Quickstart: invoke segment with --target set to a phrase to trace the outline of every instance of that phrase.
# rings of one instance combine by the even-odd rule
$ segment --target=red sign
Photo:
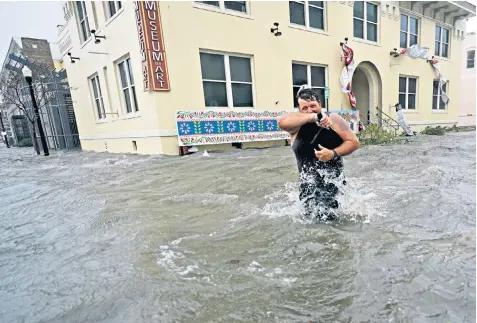
[[[144,91],[152,90],[157,91],[165,91],[170,90],[167,67],[166,56],[163,38],[162,27],[160,19],[159,1],[136,1],[135,3],[137,28],[141,54]]]

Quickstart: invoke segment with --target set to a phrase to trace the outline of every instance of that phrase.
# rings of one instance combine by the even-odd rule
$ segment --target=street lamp
[[[27,66],[23,66],[22,72],[28,85],[35,114],[39,133],[41,142],[43,148],[44,156],[49,156],[49,152],[45,136],[42,125],[38,107],[35,97],[33,88],[32,83],[32,72]]]

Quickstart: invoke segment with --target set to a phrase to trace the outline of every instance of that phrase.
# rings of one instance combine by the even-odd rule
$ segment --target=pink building
[[[473,32],[467,32],[465,39],[462,44],[462,53],[463,57],[462,62],[461,87],[461,100],[458,123],[459,126],[476,125],[476,77],[475,60],[476,38],[476,34],[474,30]]]

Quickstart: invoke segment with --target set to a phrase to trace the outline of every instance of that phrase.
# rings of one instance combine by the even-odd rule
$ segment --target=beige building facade
[[[82,146],[84,150],[179,155],[176,111],[294,111],[294,96],[299,86],[305,83],[312,86],[330,110],[351,110],[351,105],[347,94],[343,92],[340,78],[345,67],[341,41],[353,49],[355,69],[351,82],[361,120],[382,124],[380,118],[395,118],[395,104],[400,102],[405,111],[406,119],[412,130],[417,131],[428,125],[452,125],[458,122],[460,99],[462,52],[466,17],[475,16],[475,6],[465,1],[373,2],[332,1],[276,2],[255,1],[149,2],[136,3],[123,1],[81,2],[65,3],[65,26],[60,26],[58,40],[70,84]],[[439,60],[440,71],[447,81],[443,89],[449,97],[448,103],[443,103],[438,71],[425,59],[391,54],[415,44],[428,50],[428,57]],[[325,86],[330,90],[329,100],[325,103]],[[264,146],[272,143],[262,141],[256,144]],[[215,146],[231,147],[229,143]]]
[[[458,125],[465,126],[476,126],[476,77],[475,60],[476,38],[475,30],[467,33],[462,45],[461,82],[461,102],[459,116],[459,121]]]

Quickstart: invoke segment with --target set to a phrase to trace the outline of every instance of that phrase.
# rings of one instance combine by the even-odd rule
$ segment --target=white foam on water
[[[280,268],[276,268],[272,271],[274,272],[270,272],[264,275],[267,277],[272,278],[276,275],[279,275],[283,273],[282,269]]]
[[[184,270],[178,272],[179,275],[183,276],[194,272],[194,270],[198,269],[200,268],[196,265],[189,265],[187,266],[186,266]]]
[[[252,263],[250,263],[247,269],[247,271],[252,272],[263,272],[265,269],[257,262],[256,261],[252,261]]]
[[[169,245],[159,246],[160,250],[159,255],[157,263],[164,268],[182,276],[188,275],[192,273],[196,273],[199,269],[199,268],[196,264],[183,266],[176,263],[177,260],[185,258],[185,255],[177,251],[172,251]]]
[[[286,277],[281,280],[281,281],[283,285],[291,286],[291,285],[297,281],[297,278],[295,277],[289,277],[291,278]]]
[[[190,193],[186,194],[166,197],[164,200],[167,201],[171,201],[179,203],[201,204],[204,205],[217,204],[226,205],[234,202],[238,200],[238,195],[226,194],[202,193]]]
[[[369,189],[367,185],[354,178],[345,178],[341,177],[333,180],[324,180],[334,184],[338,187],[341,193],[337,194],[336,198],[340,206],[335,210],[331,210],[340,220],[357,222],[370,223],[373,218],[379,216],[386,216],[386,209],[385,205],[386,201],[381,200],[377,194]],[[286,216],[299,223],[310,223],[316,220],[303,218],[302,213],[303,205],[299,198],[299,182],[285,183],[282,189],[272,194],[264,197],[270,201],[260,210],[260,214],[268,216],[271,219]],[[330,211],[325,205],[315,205],[315,211],[319,214],[325,211]],[[347,184],[343,186],[343,179],[346,179]],[[324,170],[319,172],[324,174]]]

